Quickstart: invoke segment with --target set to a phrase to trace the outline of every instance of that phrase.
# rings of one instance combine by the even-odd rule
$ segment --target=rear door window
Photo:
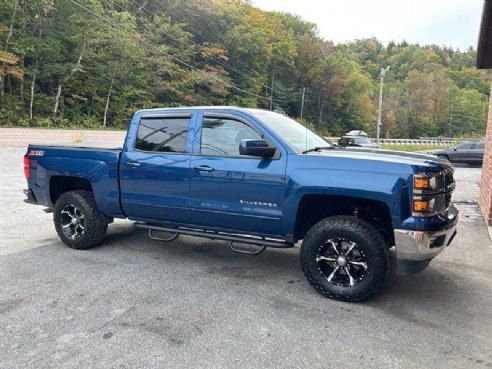
[[[184,153],[186,149],[186,142],[190,121],[190,117],[163,117],[161,118],[142,118],[139,124],[135,149],[143,151],[177,153]]]

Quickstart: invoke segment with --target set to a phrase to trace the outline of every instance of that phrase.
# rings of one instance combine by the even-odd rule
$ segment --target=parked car
[[[323,296],[346,301],[362,301],[383,289],[390,275],[390,248],[395,247],[397,273],[411,274],[422,270],[451,243],[456,233],[458,212],[450,200],[455,186],[452,165],[429,155],[378,150],[338,149],[290,118],[270,111],[229,107],[197,107],[141,110],[134,114],[122,149],[103,149],[38,145],[29,145],[24,160],[27,202],[44,206],[53,212],[53,223],[60,238],[69,248],[88,249],[104,242],[108,226],[115,218],[127,218],[135,222],[135,227],[147,230],[152,239],[169,242],[182,235],[229,241],[232,251],[259,255],[266,247],[291,248],[301,239],[300,264],[308,282]]]
[[[359,130],[352,130],[345,134],[345,136],[361,136],[368,137],[368,135],[365,131]]]
[[[347,135],[342,137],[341,137],[339,141],[338,142],[338,146],[343,147],[355,147],[374,148],[378,149],[379,145],[378,144],[371,141],[368,137],[364,136],[357,136]]]
[[[429,154],[435,155],[442,159],[448,160],[453,163],[460,163],[481,165],[483,161],[485,141],[481,140],[482,141],[477,141],[465,142],[449,148],[437,150],[430,151]]]

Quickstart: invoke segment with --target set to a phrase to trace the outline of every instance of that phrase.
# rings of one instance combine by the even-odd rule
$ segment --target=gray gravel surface
[[[332,301],[317,294],[307,283],[299,268],[298,249],[269,250],[257,257],[234,254],[225,242],[183,237],[169,244],[152,242],[142,230],[134,230],[131,222],[119,221],[111,225],[105,244],[92,250],[78,251],[64,247],[57,237],[49,215],[40,208],[23,203],[22,149],[0,149],[1,180],[0,192],[0,368],[324,368],[492,368],[492,246],[476,204],[480,168],[457,168],[458,185],[456,199],[462,211],[459,234],[453,244],[422,273],[407,277],[392,276],[390,286],[381,294],[365,303],[354,304]]]

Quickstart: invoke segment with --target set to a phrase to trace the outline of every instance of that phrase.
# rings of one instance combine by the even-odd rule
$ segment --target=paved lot
[[[393,276],[389,289],[375,298],[363,304],[342,303],[320,297],[305,281],[298,262],[298,250],[269,250],[257,257],[234,254],[226,243],[183,237],[170,244],[157,243],[148,239],[144,231],[134,230],[131,222],[119,221],[112,225],[104,245],[89,251],[77,251],[64,247],[56,236],[50,215],[35,207],[23,203],[22,149],[5,148],[0,150],[1,179],[0,238],[0,368],[248,368],[492,368],[492,245],[476,206],[480,168],[457,168],[456,175],[459,181],[456,199],[462,211],[460,232],[453,244],[421,274],[409,277]]]

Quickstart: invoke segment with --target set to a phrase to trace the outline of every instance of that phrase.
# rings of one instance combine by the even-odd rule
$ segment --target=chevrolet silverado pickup
[[[122,149],[96,149],[92,148],[30,145],[24,158],[24,169],[28,185],[26,202],[46,206],[53,214],[54,226],[61,240],[72,249],[88,249],[103,242],[109,224],[116,218],[127,218],[135,222],[135,227],[147,230],[151,238],[170,242],[181,234],[228,241],[232,250],[243,253],[258,254],[269,247],[282,248],[294,247],[301,239],[300,264],[309,283],[324,296],[345,301],[362,301],[379,292],[385,286],[390,274],[390,248],[395,247],[397,273],[412,274],[422,270],[451,243],[456,233],[458,214],[450,199],[455,186],[452,164],[434,157],[418,154],[404,154],[386,150],[342,149],[331,146],[323,139],[285,115],[263,110],[228,107],[192,107],[143,110],[136,112],[130,124]]]

